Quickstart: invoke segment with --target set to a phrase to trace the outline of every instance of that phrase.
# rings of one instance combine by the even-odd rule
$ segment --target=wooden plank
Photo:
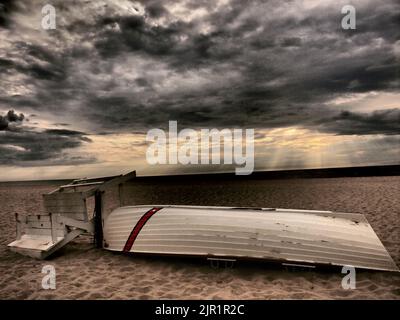
[[[52,213],[50,217],[51,219],[51,234],[53,243],[55,243],[57,240],[57,215],[53,214]]]
[[[35,258],[40,259],[44,259],[80,235],[85,231],[77,229],[73,230],[64,236],[58,236],[54,243],[50,235],[41,234],[33,235],[34,234],[23,235],[21,240],[17,240],[9,244],[8,247],[14,252]]]
[[[26,256],[36,259],[42,259],[42,252],[41,250],[29,249],[23,248],[16,246],[11,246],[9,247],[12,252],[13,252]]]
[[[58,242],[54,245],[48,250],[44,251],[41,252],[40,259],[44,259],[67,244],[80,235],[84,233],[84,231],[79,229],[75,229],[77,230],[73,230],[66,235],[65,236],[62,240]]]
[[[59,187],[60,189],[75,188],[79,187],[90,186],[99,185],[104,183],[104,181],[100,181],[96,182],[91,182],[75,184],[64,185]]]
[[[59,221],[63,222],[65,225],[74,227],[79,228],[88,232],[93,233],[94,231],[94,225],[92,221],[86,222],[76,220],[68,217],[60,216],[59,219]]]
[[[96,188],[94,188],[85,192],[82,193],[85,198],[89,197],[94,196],[95,192],[98,191],[103,192],[107,190],[107,189],[126,182],[136,177],[136,171],[132,171],[124,175],[117,176],[114,178],[108,181]]]
[[[69,199],[47,199],[43,202],[47,205],[50,206],[81,206],[85,199],[81,198],[73,198]],[[63,194],[66,195],[67,193]]]
[[[82,200],[84,199],[83,194],[82,192],[72,192],[68,193],[58,193],[44,194],[43,196],[45,200],[65,200],[70,201],[76,199]]]
[[[120,175],[115,175],[117,176],[98,177],[90,178],[82,178],[74,180],[69,184],[73,184],[82,183],[91,182],[96,182],[100,181],[102,182],[106,182],[115,178],[119,176]]]
[[[86,206],[84,205],[80,206],[45,206],[46,209],[48,213],[60,214],[65,213],[75,213],[79,214],[82,213],[86,213]]]
[[[51,229],[30,228],[29,228],[25,228],[24,233],[25,231],[25,235],[38,235],[47,236],[51,236]],[[58,237],[63,237],[64,235],[64,231],[60,229],[58,229],[56,233]]]
[[[84,200],[83,193],[81,192],[71,192],[67,193],[60,193],[44,194],[43,196],[44,202],[45,204],[54,205],[54,204],[59,205],[77,205],[81,204]]]
[[[82,211],[80,212],[61,211],[53,210],[49,212],[51,212],[54,214],[60,214],[60,215],[76,219],[76,220],[87,221],[87,213]]]
[[[86,200],[83,196],[81,192],[75,192],[73,193],[56,193],[48,194],[43,196],[44,200],[44,206],[47,214],[60,214],[75,218],[79,220],[87,220],[87,213]]]
[[[87,214],[68,213],[62,213],[62,216],[65,217],[71,218],[76,220],[83,221],[87,221]]]
[[[100,191],[106,191],[106,189],[111,187],[114,186],[127,182],[127,181],[136,177],[136,171],[132,171],[124,175],[122,175],[111,180],[105,183],[97,189]]]
[[[46,250],[50,250],[55,244],[52,243],[51,236],[45,235],[23,235],[21,239],[13,242],[8,245],[11,251],[38,259],[42,259],[42,255]],[[63,237],[59,237],[56,241],[62,241]]]
[[[28,222],[27,223],[27,227],[31,228],[44,229],[51,229],[51,222],[30,221]],[[58,229],[63,229],[64,227],[62,224],[58,223],[57,226]]]
[[[26,218],[27,222],[26,223],[25,228],[34,229],[46,229],[51,230],[52,228],[52,224],[50,218],[50,216],[27,216]],[[65,224],[61,221],[60,217],[55,225],[55,226],[57,230],[61,230],[65,234],[66,230]]]

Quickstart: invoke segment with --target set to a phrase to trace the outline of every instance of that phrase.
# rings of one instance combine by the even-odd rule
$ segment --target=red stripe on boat
[[[129,252],[131,249],[139,233],[147,221],[157,212],[163,208],[152,208],[143,215],[136,224],[129,236],[125,245],[123,249],[123,252]]]

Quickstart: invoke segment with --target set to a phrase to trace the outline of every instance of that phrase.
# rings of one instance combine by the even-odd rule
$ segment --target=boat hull
[[[390,271],[400,271],[397,267],[364,216],[360,214],[349,214],[326,211],[316,211],[258,208],[207,207],[183,206],[146,206],[121,207],[111,212],[104,222],[104,248],[108,250],[137,253],[160,254],[245,259],[258,259],[312,265],[329,265],[340,266],[349,265],[359,268]]]

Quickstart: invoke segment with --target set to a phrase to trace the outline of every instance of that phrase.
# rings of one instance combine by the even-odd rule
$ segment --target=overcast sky
[[[177,120],[179,128],[254,128],[256,132],[256,169],[285,169],[390,164],[400,164],[400,4],[397,0],[268,1],[218,0],[160,1],[8,1],[0,3],[0,180],[67,178],[122,173],[136,168],[140,174],[224,170],[228,167],[214,166],[199,167],[148,166],[145,158],[147,129],[166,128],[169,120]],[[42,7],[48,3],[56,8],[56,30],[45,30],[41,27]],[[342,30],[342,6],[352,4],[356,9],[356,30]]]

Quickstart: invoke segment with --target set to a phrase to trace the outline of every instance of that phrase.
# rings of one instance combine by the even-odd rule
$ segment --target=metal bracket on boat
[[[220,268],[221,266],[226,269],[228,268],[231,269],[233,268],[236,261],[237,261],[236,259],[218,258],[214,258],[208,257],[207,259],[210,263],[211,268],[216,269]]]

